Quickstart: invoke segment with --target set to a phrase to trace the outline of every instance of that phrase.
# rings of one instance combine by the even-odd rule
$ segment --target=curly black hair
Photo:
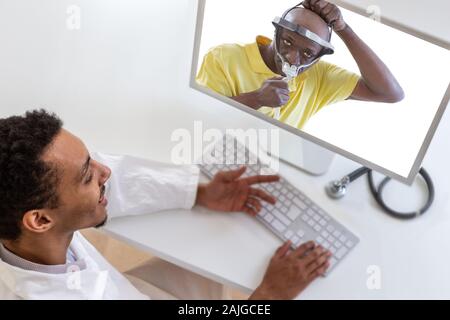
[[[17,240],[21,234],[21,222],[25,213],[31,210],[48,208],[53,209],[57,207],[58,203],[57,191],[58,177],[56,166],[44,162],[41,158],[47,148],[62,129],[63,123],[56,115],[43,110],[28,111],[24,116],[14,116],[0,120],[0,240]]]

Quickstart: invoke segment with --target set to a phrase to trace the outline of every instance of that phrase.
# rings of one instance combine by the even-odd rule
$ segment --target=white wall
[[[195,28],[196,0],[155,1],[141,0],[0,0],[0,38],[2,42],[0,53],[0,117],[20,114],[27,110],[42,107],[55,111],[62,117],[68,128],[82,137],[92,149],[108,152],[135,154],[169,162],[171,149],[176,144],[171,142],[169,132],[192,123],[187,129],[192,130],[194,120],[209,119],[205,126],[217,128],[234,127],[267,127],[266,123],[243,113],[189,88],[189,80]],[[66,27],[66,8],[74,3],[82,8],[81,31],[69,31]]]

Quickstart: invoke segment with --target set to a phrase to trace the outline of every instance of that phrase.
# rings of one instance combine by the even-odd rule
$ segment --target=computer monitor
[[[331,154],[337,153],[404,183],[413,183],[430,143],[449,101],[450,95],[450,44],[418,33],[411,29],[381,23],[376,8],[367,12],[368,17],[339,6],[347,24],[378,57],[391,73],[380,79],[371,76],[373,60],[353,57],[360,48],[353,47],[353,56],[345,42],[333,31],[331,39],[311,31],[310,23],[300,19],[310,19],[311,15],[305,15],[299,18],[283,17],[284,12],[298,3],[291,0],[198,0],[198,17],[191,78],[191,86],[230,105],[281,128],[285,137],[294,135],[301,138],[281,140],[280,157],[290,162],[299,163],[302,168],[313,173],[322,173],[332,160]],[[307,65],[311,58],[315,63],[304,71],[289,77],[288,69],[282,69],[282,62],[289,57],[278,58],[292,43],[275,35],[275,26],[308,41],[299,64]],[[289,96],[282,99],[283,93],[278,93],[278,104],[285,103],[281,108],[266,107],[241,98],[248,93],[260,91],[266,80],[277,76],[288,83]],[[275,62],[271,65],[271,55],[264,52],[276,36],[277,43]],[[371,95],[353,95],[360,84],[366,89],[370,89]],[[316,52],[308,45],[312,42],[320,45]],[[296,39],[290,40],[300,42],[297,49],[306,42]],[[275,16],[287,19],[275,20]]]

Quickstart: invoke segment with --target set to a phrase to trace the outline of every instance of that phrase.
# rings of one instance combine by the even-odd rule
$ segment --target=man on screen
[[[389,103],[395,103],[404,99],[404,92],[397,80],[388,68],[369,46],[365,44],[345,21],[339,7],[324,0],[307,0],[299,5],[290,9],[280,18],[276,18],[273,23],[276,29],[274,41],[259,35],[255,42],[244,46],[235,44],[221,45],[210,50],[206,55],[197,77],[198,83],[214,91],[299,129],[303,128],[309,119],[326,106],[348,99]],[[321,60],[322,56],[333,53],[334,49],[330,42],[333,30],[344,42],[358,65],[361,76]]]

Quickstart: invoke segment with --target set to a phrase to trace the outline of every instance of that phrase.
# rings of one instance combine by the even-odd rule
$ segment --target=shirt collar
[[[245,50],[251,67],[254,72],[259,73],[265,74],[273,76],[277,76],[265,63],[261,55],[258,45],[269,45],[272,41],[268,38],[263,36],[259,36],[256,38],[256,42],[249,44],[245,46]]]
[[[31,262],[20,257],[10,251],[6,248],[0,242],[0,259],[6,263],[13,266],[21,269],[43,273],[54,274],[62,274],[66,273],[74,267],[78,267],[78,269],[82,270],[86,268],[86,262],[82,259],[68,262],[63,265],[43,265]],[[71,254],[76,259],[76,254],[69,247],[68,254],[68,259]]]

